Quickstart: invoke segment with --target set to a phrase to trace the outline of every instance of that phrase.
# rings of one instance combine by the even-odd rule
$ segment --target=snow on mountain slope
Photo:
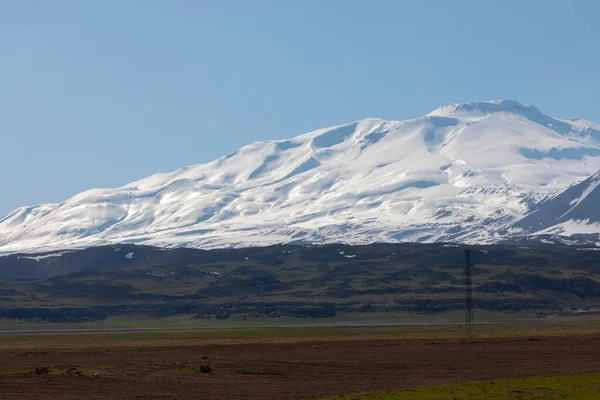
[[[513,225],[513,232],[531,235],[545,235],[550,234],[567,236],[578,234],[600,233],[600,171],[587,179],[574,185],[544,200],[528,215]]]
[[[206,164],[187,167],[170,173],[157,174],[116,189],[95,189],[81,193],[59,204],[20,208],[0,221],[0,252],[30,251],[82,247],[121,242],[171,246],[215,247],[261,245],[285,242],[331,242],[364,243],[379,241],[421,241],[454,240],[489,242],[497,229],[524,216],[533,204],[552,193],[587,177],[600,168],[600,131],[596,125],[581,120],[567,121],[549,117],[533,107],[506,100],[442,106],[422,118],[404,121],[369,119],[311,132],[288,140],[252,143],[236,152]]]

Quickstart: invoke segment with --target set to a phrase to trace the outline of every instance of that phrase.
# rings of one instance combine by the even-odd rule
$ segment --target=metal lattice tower
[[[465,250],[465,267],[464,271],[465,295],[465,332],[467,339],[473,339],[473,309],[472,286],[472,270],[471,255],[469,250]]]

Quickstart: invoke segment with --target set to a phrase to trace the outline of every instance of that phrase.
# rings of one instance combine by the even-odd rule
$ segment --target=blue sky
[[[507,98],[534,105],[554,117],[600,120],[600,1],[546,1],[340,0],[264,1],[260,0],[218,1],[111,0],[69,1],[0,0],[0,216],[19,206],[61,201],[80,191],[96,187],[114,187],[153,174],[209,161],[254,141],[290,137],[315,129],[369,117],[403,119],[421,116],[446,103]]]

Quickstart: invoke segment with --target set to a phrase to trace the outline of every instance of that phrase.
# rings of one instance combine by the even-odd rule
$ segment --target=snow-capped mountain
[[[555,195],[549,197],[538,204],[532,212],[512,226],[512,233],[517,233],[529,235],[551,235],[569,236],[577,234],[600,233],[600,171],[587,179],[573,185]]]
[[[209,163],[151,176],[116,189],[95,189],[78,194],[62,203],[19,208],[0,220],[0,252],[31,251],[84,247],[114,243],[139,243],[163,246],[187,246],[207,248],[296,242],[321,243],[326,242],[365,243],[380,241],[458,241],[489,242],[495,240],[499,228],[515,222],[527,214],[536,202],[576,182],[587,178],[600,168],[600,126],[581,120],[568,121],[549,117],[536,108],[507,100],[441,106],[422,118],[403,121],[368,119],[308,133],[288,140],[257,142]]]

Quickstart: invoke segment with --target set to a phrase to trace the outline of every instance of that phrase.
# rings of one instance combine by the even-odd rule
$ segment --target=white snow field
[[[559,120],[546,115],[536,108],[507,100],[445,105],[421,118],[403,121],[389,121],[373,118],[315,131],[288,140],[257,142],[207,164],[189,166],[173,172],[157,174],[115,189],[94,189],[76,195],[61,203],[19,208],[0,220],[0,253],[29,252],[79,248],[112,243],[136,243],[169,247],[180,246],[207,248],[267,245],[278,243],[317,243],[340,242],[355,244],[407,241],[455,241],[488,243],[499,239],[497,230],[519,220],[529,212],[534,203],[600,171],[600,126],[581,120]],[[569,231],[576,231],[578,226],[570,224]]]

